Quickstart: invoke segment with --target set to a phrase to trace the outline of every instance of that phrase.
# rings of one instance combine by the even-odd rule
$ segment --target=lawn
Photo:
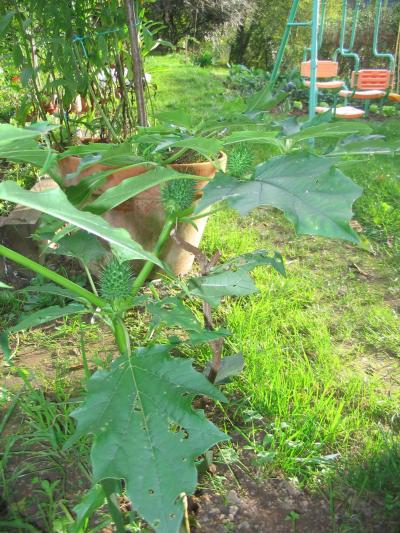
[[[265,267],[255,270],[255,279],[260,292],[244,299],[226,299],[216,319],[232,333],[227,342],[224,355],[242,352],[245,360],[244,372],[225,387],[231,402],[219,406],[212,415],[233,437],[232,441],[215,452],[217,471],[203,475],[200,505],[199,531],[212,531],[206,497],[211,487],[217,494],[207,501],[221,512],[213,517],[227,531],[240,531],[239,526],[248,521],[246,506],[256,505],[253,514],[263,513],[269,499],[276,523],[270,517],[270,531],[337,532],[397,532],[400,515],[400,453],[399,448],[400,400],[400,156],[365,157],[348,165],[347,172],[365,191],[355,205],[354,226],[361,236],[361,246],[314,237],[298,236],[279,211],[264,207],[243,218],[227,210],[211,215],[201,247],[210,256],[220,248],[226,258],[256,249],[282,252],[288,273],[286,279]],[[7,520],[0,522],[0,531],[36,531],[37,524],[42,524],[43,531],[68,531],[74,494],[88,484],[88,443],[82,443],[76,452],[62,448],[73,426],[67,415],[76,405],[79,355],[74,348],[83,333],[88,343],[92,363],[100,366],[107,353],[107,339],[96,324],[82,324],[71,318],[51,328],[19,335],[15,361],[21,370],[3,366],[3,385],[14,391],[25,381],[22,393],[7,393],[4,387],[2,401],[7,413],[0,426],[2,443],[3,499],[8,506]],[[227,70],[220,67],[201,68],[186,63],[181,56],[149,57],[145,68],[152,76],[153,112],[185,106],[197,119],[241,105],[239,97],[223,86]],[[264,492],[242,495],[238,512],[231,514],[233,495],[250,486],[255,479]],[[131,334],[140,337],[146,317],[131,316]],[[209,358],[208,349],[192,349],[187,353],[200,363]],[[272,478],[286,494],[293,491],[292,504],[283,506]],[[3,302],[3,315],[14,312],[18,303]],[[387,128],[390,133],[400,122],[393,121]],[[256,150],[253,157],[258,160],[263,154]],[[256,522],[250,522],[250,530],[256,531]]]

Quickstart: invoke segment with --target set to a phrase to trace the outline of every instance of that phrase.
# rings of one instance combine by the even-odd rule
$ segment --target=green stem
[[[192,216],[179,218],[183,222],[189,222],[197,220],[206,217],[208,217],[226,208],[220,207],[213,210],[203,212]]]
[[[167,218],[167,219],[163,227],[156,244],[152,252],[158,258],[161,252],[169,238],[171,232],[176,222],[176,218],[171,216]],[[143,285],[147,279],[154,267],[154,263],[147,261],[142,268],[133,285],[132,293],[134,297]]]
[[[108,509],[116,527],[116,533],[126,533],[123,515],[120,509],[116,495],[113,491],[114,482],[109,479],[105,479],[101,481],[102,488],[105,494],[108,506]]]
[[[82,322],[80,319],[80,343],[82,362],[83,363],[85,378],[87,382],[90,379],[91,375],[88,363],[84,339],[84,332],[82,326]]]
[[[25,268],[29,269],[41,275],[76,294],[78,296],[82,297],[88,301],[88,302],[97,307],[103,308],[107,306],[107,302],[84,288],[40,264],[0,244],[0,255],[5,257],[19,264]]]
[[[98,292],[95,285],[94,281],[89,269],[85,263],[81,262],[82,265],[87,277],[91,288],[93,293],[98,296]]]
[[[105,123],[111,134],[111,140],[118,142],[118,136],[114,129],[105,112],[103,108],[100,104],[94,91],[89,79],[88,90],[93,100],[94,104],[99,111]],[[82,62],[79,53],[73,44],[73,54],[78,68],[82,73],[86,69],[82,66]],[[87,69],[88,77],[90,74],[89,69]]]
[[[131,354],[131,350],[129,336],[125,325],[123,321],[119,316],[113,320],[114,335],[120,354],[130,356]]]

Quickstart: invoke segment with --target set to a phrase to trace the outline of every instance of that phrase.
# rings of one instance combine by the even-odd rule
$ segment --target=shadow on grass
[[[394,437],[391,441],[387,441],[386,446],[378,452],[372,453],[362,462],[349,463],[339,472],[334,475],[330,482],[331,490],[330,498],[334,505],[334,511],[339,517],[339,526],[337,531],[341,533],[400,533],[400,443]]]

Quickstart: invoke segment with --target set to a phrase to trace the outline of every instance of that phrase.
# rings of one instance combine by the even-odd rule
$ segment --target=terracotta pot
[[[145,250],[152,251],[165,221],[165,213],[162,205],[160,193],[160,186],[154,186],[106,213],[104,217],[113,227],[122,227],[128,230],[133,239],[141,244]],[[183,250],[174,242],[170,240],[163,251],[162,258],[170,267],[176,275],[183,275],[189,272],[193,264],[194,256]],[[199,244],[207,222],[207,217],[196,220],[197,230],[191,224],[181,224],[178,230],[180,238],[197,247]],[[208,178],[213,178],[217,170],[212,163],[208,162],[195,163],[171,164],[173,168],[179,172],[188,173]],[[97,194],[101,193],[128,178],[145,173],[149,167],[141,166],[131,169],[117,171],[109,175],[107,179],[107,183],[97,190]],[[79,157],[69,156],[59,161],[62,176],[66,176],[69,173],[76,172],[80,161]],[[71,185],[75,184],[85,177],[95,172],[111,168],[100,164],[95,164],[82,172],[79,176],[70,182]],[[227,158],[226,154],[222,153],[217,163],[222,170],[226,170]],[[200,195],[201,190],[209,181],[198,181],[196,185]],[[135,268],[140,268],[140,264],[136,264]]]

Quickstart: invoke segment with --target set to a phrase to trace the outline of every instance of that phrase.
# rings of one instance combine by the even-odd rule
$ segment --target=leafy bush
[[[211,66],[213,63],[213,56],[212,52],[208,51],[204,51],[202,52],[194,55],[193,60],[194,63],[199,66],[205,68],[203,67]]]
[[[243,96],[248,96],[257,91],[261,90],[270,79],[270,73],[261,68],[247,67],[244,65],[239,64],[230,66],[228,76],[225,85],[229,88],[238,92]]]

